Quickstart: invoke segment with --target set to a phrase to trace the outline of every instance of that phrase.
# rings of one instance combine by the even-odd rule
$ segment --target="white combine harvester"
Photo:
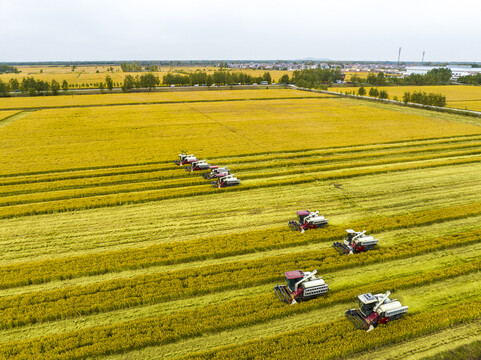
[[[190,164],[193,162],[194,162],[198,161],[194,154],[187,155],[183,153],[181,154],[179,154],[179,160],[174,160],[175,164],[180,166]]]
[[[209,170],[216,169],[219,167],[217,166],[208,164],[206,160],[199,160],[201,161],[197,161],[191,162],[191,166],[188,166],[185,168],[186,170],[191,172],[196,171]]]
[[[297,270],[284,273],[286,279],[287,285],[277,285],[274,289],[276,294],[281,301],[290,305],[295,304],[298,302],[316,298],[327,293],[329,288],[323,279],[316,276],[317,270],[313,270],[312,272],[304,272],[300,270]]]
[[[325,227],[328,223],[328,219],[323,217],[325,216],[319,215],[319,211],[312,212],[308,210],[304,210],[302,211],[298,211],[296,212],[298,216],[298,221],[294,220],[289,221],[288,226],[294,231],[299,231],[303,233],[308,229],[312,229],[321,228]]]
[[[390,291],[388,291],[384,294],[379,294],[373,295],[370,293],[363,294],[358,296],[359,306],[359,310],[353,309],[347,310],[345,314],[346,316],[357,328],[369,331],[373,330],[379,324],[384,324],[390,321],[399,319],[402,316],[408,312],[408,306],[403,306],[397,299],[389,300]]]
[[[339,242],[334,242],[333,247],[341,254],[345,254],[349,255],[367,251],[371,250],[378,244],[379,240],[374,238],[373,236],[369,236],[365,235],[366,230],[361,232],[357,232],[351,229],[347,229],[346,232],[348,233],[343,243]]]
[[[210,173],[204,173],[202,176],[206,179],[216,179],[230,174],[230,169],[229,169],[226,167],[221,167],[223,168],[212,169]]]
[[[215,181],[211,182],[212,187],[222,188],[227,187],[240,185],[240,180],[237,178],[232,174],[230,175],[225,175],[217,178],[217,181]]]

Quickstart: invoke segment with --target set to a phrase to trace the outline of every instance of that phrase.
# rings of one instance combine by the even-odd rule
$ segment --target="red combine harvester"
[[[319,211],[311,212],[308,209],[303,211],[297,211],[298,221],[292,220],[288,223],[289,227],[294,231],[299,231],[303,234],[305,230],[309,229],[324,228],[328,223],[328,219],[325,219],[322,215],[318,215]]]
[[[353,309],[347,310],[345,314],[346,316],[357,328],[369,331],[373,330],[379,324],[384,324],[390,321],[398,319],[408,312],[408,306],[404,306],[396,299],[389,299],[390,292],[388,291],[384,294],[379,294],[373,295],[370,293],[363,294],[358,296],[359,306],[359,310]]]
[[[348,233],[343,243],[339,242],[334,242],[333,246],[341,255],[344,254],[350,255],[371,250],[378,244],[379,240],[374,238],[373,236],[365,236],[366,229],[362,232],[357,232],[351,229],[347,229],[346,232]]]
[[[185,167],[186,171],[190,171],[191,172],[196,171],[209,170],[216,169],[219,167],[217,166],[211,165],[206,162],[205,160],[200,160],[202,161],[196,161],[191,163],[191,166]]]
[[[183,154],[179,154],[179,160],[174,160],[175,164],[180,166],[185,165],[192,164],[190,163],[198,161],[196,157],[193,154],[189,155],[182,153]]]
[[[212,181],[211,183],[212,187],[223,188],[227,187],[240,185],[240,180],[237,178],[232,174],[233,175],[225,175],[217,178],[217,181]]]
[[[226,168],[228,167],[224,167],[222,168],[212,169],[210,173],[205,173],[201,175],[206,179],[216,179],[230,174],[230,169]]]
[[[287,285],[277,285],[274,289],[276,294],[281,301],[290,305],[295,304],[298,302],[316,298],[327,293],[329,289],[328,285],[324,281],[323,279],[316,276],[317,270],[310,272],[305,272],[298,270],[283,273],[286,279]]]

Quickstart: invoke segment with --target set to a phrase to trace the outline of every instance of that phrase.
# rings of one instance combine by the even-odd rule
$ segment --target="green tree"
[[[51,82],[50,88],[51,88],[52,95],[58,95],[60,89],[60,85],[54,78]]]
[[[10,88],[11,91],[15,91],[19,90],[19,85],[20,85],[18,80],[14,78],[13,78],[9,80],[9,84]]]
[[[122,86],[122,90],[125,92],[135,87],[135,80],[133,76],[131,75],[126,75]]]
[[[67,81],[65,80],[63,80],[62,85],[62,89],[65,93],[68,92],[69,88],[69,85]]]
[[[101,93],[103,93],[105,88],[104,83],[102,82],[100,82],[99,87]]]
[[[364,96],[366,93],[366,91],[363,85],[360,85],[362,86],[358,89],[358,93],[360,96]]]
[[[279,83],[282,84],[288,84],[290,82],[289,79],[289,75],[287,74],[285,74],[280,78]]]
[[[403,99],[403,101],[406,105],[409,101],[410,103],[411,97],[411,93],[409,92],[404,92]]]
[[[378,97],[379,95],[379,90],[376,88],[370,88],[369,92],[369,96],[374,97]]]
[[[381,90],[380,92],[379,90],[379,95],[378,95],[380,99],[388,99],[388,92],[385,90]]]
[[[263,77],[263,81],[268,81],[266,82],[270,83],[272,82],[272,78],[270,73],[268,72],[264,72]]]
[[[111,77],[109,76],[111,75],[107,75],[105,79],[106,86],[109,91],[111,92],[113,88],[113,82]]]

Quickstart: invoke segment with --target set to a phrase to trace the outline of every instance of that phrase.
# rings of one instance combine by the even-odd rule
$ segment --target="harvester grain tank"
[[[327,293],[329,289],[328,286],[322,278],[316,276],[318,270],[314,270],[311,272],[304,272],[300,270],[296,270],[294,271],[289,271],[284,273],[286,279],[287,285],[277,285],[274,289],[276,294],[281,301],[290,305],[295,304],[298,302],[316,298]]]
[[[191,166],[189,166],[185,168],[186,170],[191,172],[196,171],[209,170],[216,169],[219,167],[215,165],[211,165],[206,162],[206,160],[199,160],[201,161],[196,161],[191,163]]]
[[[323,215],[319,215],[319,211],[311,212],[308,210],[304,210],[302,211],[297,211],[298,221],[294,220],[289,221],[288,226],[294,231],[299,231],[303,233],[308,229],[312,229],[321,228],[325,227],[328,223],[328,219],[325,219]]]
[[[361,232],[357,232],[351,229],[346,229],[347,235],[342,243],[340,242],[334,242],[333,247],[341,254],[347,254],[349,255],[372,250],[378,243],[380,241],[372,236],[365,235],[366,230]]]
[[[220,168],[212,169],[210,173],[205,173],[201,175],[206,179],[216,179],[230,174],[230,169],[227,168],[227,167],[224,167]]]
[[[234,186],[240,185],[240,180],[232,174],[229,175],[225,175],[217,178],[217,180],[211,182],[212,187],[221,188],[229,187]]]
[[[359,310],[353,309],[347,310],[345,314],[346,316],[357,328],[369,331],[373,330],[379,324],[384,324],[390,321],[397,320],[408,312],[408,306],[404,306],[396,299],[389,299],[390,291],[388,291],[384,294],[379,294],[373,295],[370,293],[363,294],[358,296]]]
[[[179,154],[179,160],[174,160],[175,164],[180,166],[185,165],[191,164],[193,162],[199,161],[198,160],[194,155],[194,154],[187,155],[183,153],[181,154]]]

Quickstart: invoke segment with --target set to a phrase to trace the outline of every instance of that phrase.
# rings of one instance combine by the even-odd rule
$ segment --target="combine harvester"
[[[319,215],[319,211],[311,212],[308,209],[303,211],[297,211],[298,221],[292,220],[288,223],[289,227],[294,231],[299,231],[303,233],[308,229],[312,229],[321,228],[325,227],[328,223],[328,219],[325,219],[323,215]]]
[[[347,229],[346,232],[348,233],[343,243],[339,242],[334,242],[333,246],[341,255],[344,254],[350,255],[371,250],[378,244],[379,240],[374,238],[373,236],[366,236],[365,234],[366,230],[361,232],[357,232],[351,229]]]
[[[232,174],[231,175],[227,175],[221,176],[217,178],[217,181],[212,181],[211,183],[212,187],[221,188],[240,185],[240,180],[237,178]]]
[[[274,289],[276,294],[281,301],[287,304],[292,305],[298,302],[316,298],[327,293],[329,288],[323,279],[316,276],[317,270],[313,270],[312,272],[305,272],[298,270],[283,273],[286,279],[287,285],[277,285]]]
[[[206,179],[216,179],[230,174],[230,169],[226,168],[228,167],[224,167],[222,168],[212,169],[210,173],[205,173],[201,175]]]
[[[179,154],[179,160],[174,160],[175,164],[180,166],[185,165],[192,164],[190,163],[198,161],[194,154],[187,155],[183,153],[181,154]]]
[[[190,171],[191,172],[196,171],[209,170],[216,169],[219,167],[215,165],[211,165],[206,162],[206,160],[201,160],[199,161],[195,161],[191,163],[191,166],[185,167],[186,171]]]
[[[379,324],[384,324],[390,321],[399,319],[402,316],[408,312],[408,306],[403,306],[397,299],[389,300],[390,291],[388,291],[384,294],[379,294],[373,295],[370,293],[363,294],[358,296],[359,304],[359,310],[353,309],[347,310],[345,314],[348,319],[359,329],[370,331],[374,329]]]

